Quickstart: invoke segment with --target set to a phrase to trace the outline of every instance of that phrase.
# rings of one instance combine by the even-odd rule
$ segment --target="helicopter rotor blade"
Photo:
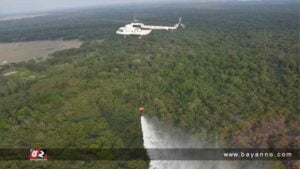
[[[141,22],[141,20],[136,19],[135,15],[132,20],[127,20],[113,19],[109,19],[103,18],[105,19],[99,19],[102,21],[111,22],[120,23],[124,23],[137,22]]]
[[[136,19],[135,15],[133,18],[133,22],[141,22],[141,20]]]
[[[110,19],[101,19],[101,21],[115,22],[118,23],[127,23],[129,22],[124,20]]]

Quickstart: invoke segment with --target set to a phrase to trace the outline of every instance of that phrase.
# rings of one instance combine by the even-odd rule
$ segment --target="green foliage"
[[[54,19],[58,16],[47,16],[42,20],[37,18],[23,21],[9,21],[0,24],[0,40],[5,41],[67,38],[77,38],[88,39],[81,48],[57,52],[46,61],[38,63],[28,62],[15,65],[18,73],[9,77],[0,77],[0,127],[0,147],[50,147],[61,148],[65,147],[88,148],[142,148],[142,136],[137,108],[144,104],[147,116],[154,116],[191,130],[196,134],[205,132],[211,136],[218,134],[226,135],[224,128],[228,131],[243,131],[238,127],[246,121],[254,123],[263,116],[276,116],[277,109],[285,109],[291,117],[299,115],[299,77],[297,65],[297,58],[299,50],[299,16],[297,8],[289,4],[273,5],[255,4],[236,5],[228,4],[215,9],[193,7],[189,8],[174,6],[161,10],[153,7],[143,12],[145,21],[163,23],[170,22],[176,18],[170,11],[176,10],[183,16],[187,29],[174,32],[155,31],[150,35],[141,39],[134,37],[122,38],[115,35],[114,31],[121,25],[100,21],[100,17],[121,18],[131,18],[132,12],[124,11],[103,12],[85,11],[84,15],[58,14],[62,20]],[[75,168],[147,168],[144,161],[103,163],[99,162],[74,162]],[[71,162],[43,163],[40,168],[52,166],[67,167]],[[104,37],[104,33],[106,38],[102,43],[92,43],[92,39]],[[10,30],[11,25],[24,25],[24,27]],[[17,169],[18,164],[0,162]],[[24,161],[25,168],[30,165]],[[31,23],[36,23],[34,29]],[[142,11],[137,10],[137,15]]]

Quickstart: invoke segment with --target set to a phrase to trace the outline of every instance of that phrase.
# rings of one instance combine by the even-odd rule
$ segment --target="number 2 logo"
[[[44,151],[41,150],[38,156],[41,158],[43,158],[45,154]]]

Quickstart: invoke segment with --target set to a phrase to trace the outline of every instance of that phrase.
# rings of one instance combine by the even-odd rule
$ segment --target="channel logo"
[[[45,149],[41,149],[37,148],[35,149],[30,149],[30,160],[33,161],[46,160],[48,159],[47,150]]]

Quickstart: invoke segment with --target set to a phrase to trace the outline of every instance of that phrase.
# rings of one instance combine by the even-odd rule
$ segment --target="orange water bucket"
[[[143,116],[145,108],[144,110],[144,107],[141,107],[139,108],[140,116]]]

